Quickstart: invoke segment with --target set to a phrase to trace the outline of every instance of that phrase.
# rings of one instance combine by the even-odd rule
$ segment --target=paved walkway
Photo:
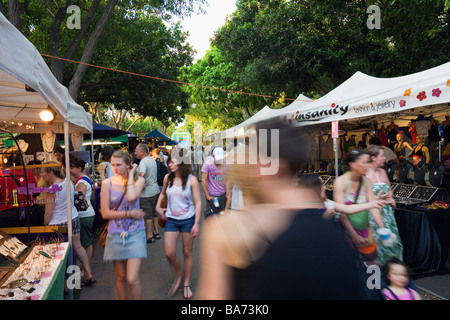
[[[164,232],[160,232],[162,239],[152,243],[147,244],[147,259],[143,260],[140,277],[142,283],[143,293],[142,298],[145,300],[183,299],[183,282],[180,286],[179,290],[174,297],[168,299],[167,294],[174,280],[169,265],[165,258],[163,242]],[[79,300],[117,300],[115,284],[115,276],[113,262],[107,263],[103,262],[103,248],[96,246],[94,250],[92,267],[93,277],[97,280],[96,284],[91,287],[83,287],[79,296]],[[199,238],[194,239],[194,269],[191,279],[192,291],[195,293],[198,277],[198,264]],[[182,262],[181,241],[180,237],[178,245],[178,256]]]

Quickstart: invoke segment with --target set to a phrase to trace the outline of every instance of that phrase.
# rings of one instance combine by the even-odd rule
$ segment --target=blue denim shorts
[[[165,232],[179,232],[190,233],[193,226],[195,222],[195,215],[190,218],[181,220],[174,219],[169,217],[167,222],[166,220],[165,228]]]
[[[126,260],[136,258],[147,258],[147,248],[145,230],[138,230],[136,231],[132,231],[125,234],[117,233],[108,233],[105,244],[103,260],[106,261],[115,261]]]

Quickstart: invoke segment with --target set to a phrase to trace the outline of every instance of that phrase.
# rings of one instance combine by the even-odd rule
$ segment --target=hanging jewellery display
[[[81,151],[83,143],[83,133],[79,133],[75,132],[71,134],[71,137],[72,145],[74,149],[74,151]]]
[[[56,138],[56,134],[53,131],[49,130],[43,134],[41,135],[42,139],[43,150],[46,152],[50,152],[53,150]]]

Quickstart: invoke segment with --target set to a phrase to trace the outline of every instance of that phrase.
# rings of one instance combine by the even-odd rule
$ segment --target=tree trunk
[[[18,0],[8,0],[8,7],[9,21],[19,30],[21,30],[20,11],[20,5]]]
[[[59,48],[60,39],[59,35],[60,27],[65,18],[66,14],[67,7],[67,3],[66,6],[60,7],[58,8],[57,13],[53,16],[53,20],[52,25],[50,32],[50,55],[57,57],[61,56],[60,55]],[[63,61],[58,59],[51,59],[50,63],[52,72],[56,79],[61,83],[63,82],[63,78],[64,66]]]
[[[149,120],[150,132],[154,131],[153,130],[153,117],[149,116]]]
[[[73,56],[79,45],[86,34],[93,20],[96,11],[100,3],[100,0],[95,0],[92,4],[79,30],[69,46],[63,57],[66,59],[72,59]],[[52,71],[56,78],[62,83],[64,71],[66,67],[68,62],[63,60],[56,59],[52,59]],[[64,9],[65,14],[67,10],[67,5]],[[59,57],[59,51],[57,56]]]
[[[118,0],[110,0],[105,7],[99,20],[87,43],[80,62],[89,63],[91,60],[94,52],[111,14],[118,2]],[[78,99],[78,94],[79,90],[84,74],[87,69],[87,66],[83,64],[79,64],[69,86],[69,93],[76,102]]]

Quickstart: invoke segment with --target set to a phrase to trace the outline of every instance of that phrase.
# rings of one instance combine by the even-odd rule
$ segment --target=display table
[[[65,242],[63,243],[56,243],[44,245],[39,245],[34,246],[28,256],[0,287],[0,300],[64,300],[64,286],[65,272],[69,248],[69,243]]]
[[[437,272],[442,273],[450,273],[450,210],[428,211],[420,211],[413,208],[400,207],[395,209],[395,216],[400,235],[404,248],[403,260],[410,266],[413,275],[423,275]]]

